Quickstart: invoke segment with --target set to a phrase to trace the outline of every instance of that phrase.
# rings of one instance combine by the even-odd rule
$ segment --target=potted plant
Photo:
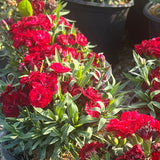
[[[138,110],[144,113],[149,114],[158,119],[159,121],[160,109],[160,91],[159,84],[160,76],[159,78],[160,72],[160,54],[159,49],[160,41],[160,37],[156,37],[151,39],[142,41],[140,44],[135,45],[135,51],[133,55],[134,57],[135,62],[135,66],[129,71],[129,74],[125,74],[130,80],[132,85],[133,83],[134,85],[132,92],[133,90],[134,104],[132,100],[129,107],[133,109],[138,108]]]
[[[117,62],[119,54],[120,46],[121,39],[124,33],[125,25],[126,20],[129,9],[134,5],[133,0],[125,1],[112,0],[110,1],[104,0],[100,1],[82,0],[64,0],[68,3],[66,8],[71,11],[70,14],[66,17],[68,17],[73,20],[76,20],[78,28],[88,37],[89,41],[93,44],[97,44],[99,45],[95,48],[97,52],[103,51],[108,61],[113,64]]]
[[[72,159],[79,159],[78,151],[85,143],[89,143],[92,140],[102,139],[99,135],[100,130],[105,128],[106,123],[120,111],[122,110],[121,105],[125,100],[124,96],[125,92],[120,91],[126,86],[116,83],[111,71],[111,68],[102,53],[95,53],[88,44],[87,38],[62,16],[64,4],[60,3],[55,10],[45,10],[45,5],[44,1],[35,1],[23,0],[18,2],[18,9],[14,9],[18,16],[14,18],[12,24],[7,23],[6,19],[2,20],[4,34],[3,37],[2,48],[8,60],[8,64],[3,71],[6,77],[6,81],[0,81],[0,117],[3,128],[2,132],[6,134],[0,138],[3,149],[15,158],[22,156],[25,159],[47,160],[62,159],[67,155]]]
[[[106,124],[105,130],[102,136],[103,137],[105,137],[106,142],[101,142],[97,141],[85,144],[80,150],[79,152],[80,160],[94,159],[101,160],[99,159],[116,160],[158,160],[160,156],[159,145],[159,138],[158,134],[160,133],[160,128],[159,130],[160,125],[159,121],[150,116],[149,116],[145,114],[140,114],[136,111],[130,111],[128,112],[124,112],[122,113],[120,118],[118,119],[114,119],[110,120],[110,122]],[[110,141],[109,145],[106,144]]]
[[[159,11],[160,5],[160,1],[158,0],[149,0],[151,1],[147,3],[144,8],[143,12],[147,19],[148,19],[149,27],[149,38],[157,37],[160,33],[160,28],[159,30],[160,24],[160,18],[159,18],[160,16]]]

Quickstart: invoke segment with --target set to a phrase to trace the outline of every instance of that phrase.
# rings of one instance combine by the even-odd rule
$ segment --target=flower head
[[[94,154],[99,154],[97,153],[101,150],[100,149],[104,147],[104,144],[103,143],[95,142],[91,142],[90,144],[86,144],[81,148],[79,152],[79,156],[80,160],[87,160],[85,159],[90,158],[91,155]]]
[[[144,153],[143,153],[141,148],[139,144],[136,145],[131,148],[131,149],[126,152],[125,153],[125,154],[115,159],[118,160],[144,160],[145,158],[145,157]]]

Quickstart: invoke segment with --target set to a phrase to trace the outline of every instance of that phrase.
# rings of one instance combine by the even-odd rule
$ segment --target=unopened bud
[[[122,147],[126,144],[127,140],[128,139],[124,138],[122,139],[120,136],[119,141],[119,145],[118,143],[119,147]]]
[[[103,67],[105,67],[106,63],[105,56],[102,54],[100,54],[99,57],[100,62],[102,63]]]
[[[118,137],[117,139],[116,137],[112,139],[112,144],[116,146],[120,143],[119,142]]]
[[[3,26],[6,26],[7,24],[7,22],[3,19],[2,18],[1,22]]]
[[[8,30],[9,30],[9,28],[7,22],[3,19],[2,18],[1,22],[4,27]]]

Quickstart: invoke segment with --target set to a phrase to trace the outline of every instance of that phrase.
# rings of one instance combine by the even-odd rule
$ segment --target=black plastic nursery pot
[[[129,11],[126,23],[126,28],[128,32],[129,38],[135,43],[139,43],[143,40],[146,39],[148,39],[148,21],[146,17],[145,15],[144,17],[143,10],[144,6],[145,6],[148,1],[149,0],[134,0],[134,5]]]
[[[135,5],[134,4],[133,0],[132,0],[128,3],[123,5],[110,5],[92,2],[88,2],[81,0],[64,0],[69,3],[68,4],[66,8],[67,9],[71,11],[67,18],[71,19],[76,21],[76,27],[78,27],[81,32],[87,37],[88,41],[92,44],[98,46],[93,50],[96,52],[103,52],[106,57],[107,61],[109,61],[109,63],[113,64],[117,62],[120,51],[120,47],[121,39],[124,33],[125,28],[125,24],[128,12],[131,6]]]
[[[154,5],[152,2],[150,2],[146,4],[143,10],[143,13],[146,17],[148,21],[149,25],[148,31],[149,37],[150,38],[152,38],[160,36],[160,18],[159,18],[156,16],[149,13],[149,9]]]

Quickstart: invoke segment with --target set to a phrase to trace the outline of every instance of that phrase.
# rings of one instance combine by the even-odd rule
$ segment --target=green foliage
[[[160,0],[150,0],[151,2],[156,3],[160,3]]]
[[[18,8],[20,13],[22,17],[32,16],[33,15],[33,11],[32,6],[29,0],[23,0],[18,4]]]
[[[148,89],[147,90],[143,90],[142,88],[142,84],[145,83],[148,87],[152,86],[153,79],[151,82],[149,79],[149,75],[152,69],[153,69],[159,64],[159,60],[151,59],[147,59],[143,58],[139,55],[134,52],[133,51],[133,55],[136,65],[135,63],[135,67],[130,70],[129,73],[124,73],[124,74],[130,81],[134,86],[136,88],[132,89],[132,93],[134,93],[133,98],[137,97],[137,102],[135,103],[131,103],[129,106],[130,109],[133,109],[147,107],[150,111],[150,116],[151,114],[154,118],[156,117],[156,113],[155,109],[158,108],[159,108],[160,104],[158,102],[154,101],[153,100],[154,97],[160,93],[159,89],[155,91],[150,93]],[[155,78],[154,80],[156,80]],[[158,79],[157,81],[159,81]]]

